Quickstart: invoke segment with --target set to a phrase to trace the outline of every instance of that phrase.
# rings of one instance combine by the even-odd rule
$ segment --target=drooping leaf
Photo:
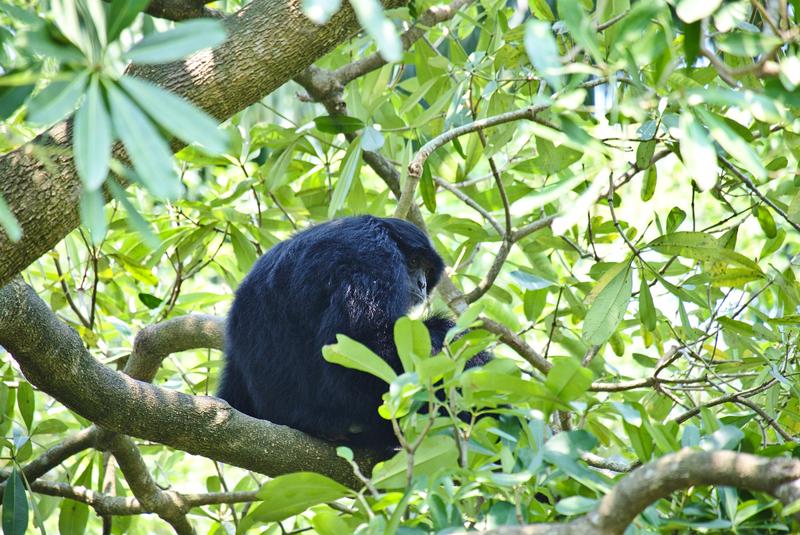
[[[34,123],[43,124],[50,124],[62,119],[74,110],[80,98],[84,93],[89,77],[88,71],[81,71],[69,80],[57,80],[52,82],[44,89],[30,100],[28,120]]]
[[[227,149],[228,141],[224,131],[219,128],[216,120],[184,99],[149,82],[132,76],[122,76],[119,81],[124,89],[151,118],[174,136],[188,143],[197,143],[201,145],[211,154],[221,154]]]
[[[101,94],[98,80],[94,77],[90,82],[85,100],[76,114],[73,131],[73,151],[76,168],[85,188],[90,191],[96,190],[102,186],[108,174],[112,143],[111,121]]]
[[[137,15],[147,7],[151,0],[113,0],[109,9],[108,17],[107,36],[108,43],[116,40],[120,33],[134,21]]]
[[[279,476],[262,485],[258,492],[258,497],[263,501],[248,514],[248,524],[255,522],[275,522],[298,514],[315,505],[330,502],[349,495],[351,491],[339,483],[323,475],[310,472],[299,472],[290,474]]]
[[[136,63],[150,64],[157,63],[166,63],[178,60],[202,49],[215,47],[222,43],[226,37],[225,31],[220,21],[204,18],[181,22],[171,29],[166,31],[148,35],[131,48],[125,55],[126,59]]]
[[[713,145],[705,130],[691,113],[685,112],[681,115],[680,122],[681,135],[680,144],[681,158],[688,171],[690,176],[694,179],[701,190],[707,190],[715,185],[718,177],[717,156]]]
[[[108,93],[113,126],[123,143],[132,160],[136,175],[150,192],[157,196],[170,199],[177,198],[183,189],[173,168],[171,152],[166,142],[150,120],[129,97],[113,84],[106,85]]]
[[[583,327],[583,339],[588,343],[594,345],[602,344],[612,335],[623,318],[632,294],[632,271],[629,263],[621,263],[615,268],[606,273],[607,277],[602,277],[590,294],[595,297],[586,314]]]
[[[586,392],[591,385],[593,377],[592,371],[582,366],[578,360],[570,357],[558,357],[553,359],[553,366],[548,373],[546,378],[545,385],[554,396],[563,402],[569,402],[577,399]]]
[[[402,42],[395,26],[386,16],[383,10],[383,6],[376,0],[350,0],[351,5],[361,26],[375,41],[381,56],[388,62],[398,61],[402,57],[403,49]]]
[[[656,311],[650,289],[643,274],[640,274],[639,307],[639,316],[641,324],[649,331],[654,331],[656,327]]]
[[[9,477],[6,481],[3,497],[2,512],[2,526],[4,535],[25,535],[27,528],[29,516],[28,507],[28,503],[25,491],[25,486],[18,469],[14,466]]]
[[[102,190],[98,189],[93,191],[84,189],[81,193],[79,208],[82,223],[89,229],[92,241],[96,245],[102,243],[107,231],[107,223],[104,212],[105,200]]]
[[[525,25],[524,46],[530,60],[535,68],[554,90],[560,90],[563,86],[563,80],[561,74],[561,62],[557,44],[551,30],[550,24],[541,20],[531,19]]]
[[[360,171],[361,163],[362,146],[360,142],[360,137],[356,137],[351,143],[340,168],[339,177],[334,188],[330,204],[328,208],[328,215],[331,219],[343,206],[354,180]]]

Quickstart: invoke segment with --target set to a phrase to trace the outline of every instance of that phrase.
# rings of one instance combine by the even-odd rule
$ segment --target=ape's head
[[[444,269],[444,262],[432,246],[428,237],[416,226],[406,221],[393,218],[387,218],[379,220],[385,225],[392,240],[396,243],[403,255],[405,267],[409,278],[410,303],[412,307],[423,303],[439,281]]]

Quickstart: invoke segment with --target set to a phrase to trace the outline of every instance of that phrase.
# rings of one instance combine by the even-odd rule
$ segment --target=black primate
[[[423,303],[443,273],[444,263],[422,231],[404,220],[364,216],[339,219],[315,226],[277,245],[259,258],[237,291],[226,325],[226,362],[218,395],[238,410],[252,416],[288,426],[331,441],[378,449],[391,448],[397,441],[389,423],[376,412],[387,386],[383,381],[368,374],[326,362],[321,355],[322,346],[336,342],[336,334],[342,333],[364,344],[388,362],[398,372],[402,371],[393,338],[393,324],[413,306]],[[454,322],[435,315],[426,320],[434,354],[440,350],[446,333]],[[468,363],[470,367],[485,362],[489,356],[481,352]]]

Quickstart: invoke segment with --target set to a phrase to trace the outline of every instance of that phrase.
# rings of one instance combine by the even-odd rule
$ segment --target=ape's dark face
[[[406,259],[406,267],[409,279],[409,288],[411,296],[410,301],[412,307],[422,304],[426,301],[428,293],[428,287],[427,283],[429,267],[425,265],[424,261],[420,257],[413,256],[410,258]]]

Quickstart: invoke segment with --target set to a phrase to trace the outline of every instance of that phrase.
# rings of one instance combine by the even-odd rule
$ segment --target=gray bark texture
[[[271,476],[307,470],[327,475],[344,484],[355,487],[360,485],[349,464],[337,456],[334,446],[290,428],[247,416],[231,408],[225,401],[209,396],[193,396],[155,386],[104,366],[90,355],[77,332],[60,320],[20,277],[0,289],[0,346],[8,350],[30,382],[75,412],[106,430],[156,442],[181,450]],[[376,460],[361,452],[359,462],[363,470],[369,470]],[[153,353],[160,353],[163,348],[151,347]]]
[[[182,61],[163,65],[137,66],[132,72],[182,96],[221,121],[256,102],[302,72],[307,67],[358,31],[359,27],[353,12],[348,3],[326,24],[318,27],[302,14],[301,0],[255,0],[223,20],[227,33],[227,40],[215,50],[199,52]],[[0,190],[22,227],[24,237],[16,244],[0,229],[0,285],[4,284],[53,247],[79,224],[78,203],[81,187],[71,155],[68,123],[63,121],[25,146],[0,157]],[[388,0],[384,4],[388,9],[404,4],[403,0]],[[120,155],[118,146],[115,155]]]

